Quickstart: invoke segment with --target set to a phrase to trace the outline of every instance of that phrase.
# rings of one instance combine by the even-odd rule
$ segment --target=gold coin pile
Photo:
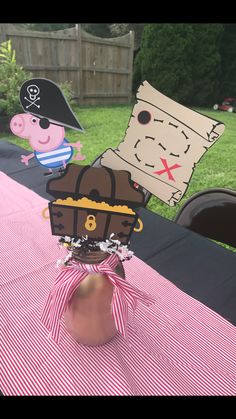
[[[58,199],[53,203],[56,204],[65,205],[78,207],[82,208],[93,209],[97,209],[102,211],[106,211],[123,213],[135,215],[135,213],[132,209],[125,205],[116,205],[112,206],[105,202],[104,201],[100,203],[92,200],[88,198],[84,197],[80,199],[76,200],[70,197],[69,197],[65,199]]]

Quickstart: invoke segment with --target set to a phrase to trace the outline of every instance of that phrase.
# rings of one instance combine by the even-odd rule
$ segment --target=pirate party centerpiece
[[[143,205],[144,199],[143,193],[135,189],[129,173],[101,167],[81,166],[73,164],[68,164],[65,173],[58,178],[47,182],[47,192],[57,199],[49,203],[49,210],[52,234],[61,236],[60,242],[66,246],[69,253],[63,262],[64,266],[56,280],[55,285],[45,305],[42,320],[51,333],[55,341],[59,342],[60,320],[63,314],[67,329],[73,337],[81,343],[87,345],[99,345],[105,343],[115,336],[118,331],[127,339],[128,304],[134,309],[138,300],[145,304],[152,302],[151,298],[132,286],[126,281],[122,261],[130,259],[133,253],[129,251],[129,240],[133,231],[140,230],[141,223],[136,212],[137,208]]]
[[[65,137],[65,126],[81,132],[85,132],[82,127],[60,89],[55,83],[49,80],[41,78],[34,78],[23,83],[20,92],[20,101],[25,113],[15,115],[11,120],[10,125],[11,131],[17,136],[21,138],[27,139],[34,152],[28,155],[21,155],[21,161],[28,166],[30,159],[34,157],[38,163],[49,170],[45,175],[49,175],[53,173],[53,169],[63,169],[73,156],[73,147],[78,150],[75,160],[82,160],[86,158],[79,153],[82,145],[78,140],[76,143],[70,143]]]
[[[47,182],[47,192],[55,198],[48,204],[52,235],[60,236],[59,243],[67,248],[67,254],[64,260],[57,261],[61,268],[43,309],[42,321],[57,343],[60,339],[61,318],[64,317],[66,328],[76,340],[85,345],[100,345],[106,343],[119,332],[124,338],[128,338],[128,305],[134,311],[138,301],[147,305],[155,301],[126,281],[122,262],[133,257],[129,247],[131,235],[142,230],[142,223],[138,214],[138,209],[146,204],[148,195],[154,194],[171,207],[179,202],[185,193],[196,165],[208,149],[214,144],[224,131],[224,125],[220,122],[207,117],[176,103],[153,88],[148,82],[144,82],[138,90],[137,98],[124,139],[115,150],[107,149],[93,167],[69,164],[62,175]],[[23,108],[28,113],[13,118],[11,125],[23,138],[28,138],[36,151],[35,157],[44,162],[49,158],[48,163],[54,163],[54,159],[63,154],[63,162],[68,163],[56,138],[62,138],[62,132],[54,136],[53,132],[66,126],[79,130],[83,130],[56,86],[43,79],[33,79],[22,86],[20,97]],[[37,127],[33,136],[30,128],[26,137],[24,130],[31,125]],[[47,153],[56,152],[54,157]],[[54,148],[49,148],[52,140]]]
[[[123,140],[116,149],[107,149],[101,157],[101,165],[117,170],[126,170],[130,172],[132,180],[163,201],[170,206],[176,205],[185,193],[196,165],[209,148],[217,141],[224,131],[224,124],[185,107],[162,94],[145,81],[141,84],[137,93],[137,102],[134,106],[127,130]]]

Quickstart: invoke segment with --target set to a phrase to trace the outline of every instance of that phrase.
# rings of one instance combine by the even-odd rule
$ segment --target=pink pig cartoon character
[[[70,143],[65,137],[65,126],[79,131],[84,132],[84,130],[74,114],[60,89],[54,82],[42,78],[27,80],[22,86],[20,92],[20,100],[25,113],[15,115],[10,122],[10,128],[13,134],[21,138],[27,139],[34,152],[28,155],[21,155],[21,162],[28,165],[30,159],[34,158],[43,166],[49,170],[45,175],[49,175],[53,173],[53,169],[58,169],[62,172],[67,163],[73,158],[73,148],[77,148],[76,160],[84,160],[85,156],[81,156],[80,152],[82,145],[79,140],[75,143]]]

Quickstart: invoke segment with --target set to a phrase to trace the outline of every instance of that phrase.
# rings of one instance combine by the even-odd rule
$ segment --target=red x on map
[[[165,168],[165,169],[153,172],[155,174],[161,175],[162,174],[166,172],[167,172],[168,176],[169,179],[175,181],[175,180],[171,172],[171,170],[177,169],[178,168],[182,166],[178,164],[175,164],[175,165],[168,167],[168,165],[166,159],[160,158]]]

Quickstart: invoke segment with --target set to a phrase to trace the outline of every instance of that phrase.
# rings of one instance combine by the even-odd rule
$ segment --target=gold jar
[[[65,324],[68,331],[75,340],[84,345],[95,346],[101,345],[107,343],[117,334],[117,330],[115,324],[112,313],[112,300],[114,287],[108,279],[107,275],[99,273],[89,273],[82,281],[74,293],[64,314]],[[100,250],[94,251],[88,251],[84,253],[77,249],[73,249],[72,252],[73,259],[78,262],[86,264],[99,264],[111,255]],[[122,262],[119,262],[114,270],[121,278],[125,278],[125,274]]]

